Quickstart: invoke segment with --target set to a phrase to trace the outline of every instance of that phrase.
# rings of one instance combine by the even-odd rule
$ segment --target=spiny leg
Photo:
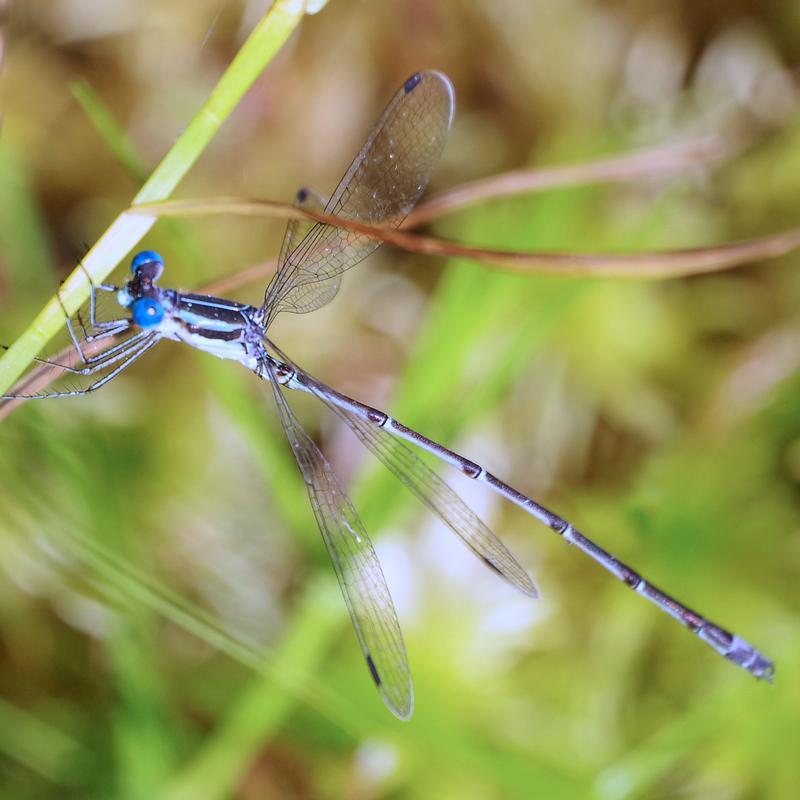
[[[91,276],[80,261],[79,266],[85,274],[90,287],[89,305],[90,309],[90,333],[85,324],[80,309],[75,313],[81,328],[84,343],[90,343],[124,331],[131,326],[130,320],[125,318],[105,321],[97,321],[96,316],[96,293],[98,289],[109,292],[117,291],[115,287],[104,284],[95,284]],[[78,337],[76,336],[71,317],[67,311],[61,298],[60,291],[56,295],[65,317],[66,327],[74,347],[83,363],[88,365],[91,361],[86,357]]]
[[[96,319],[96,293],[98,290],[112,293],[119,291],[119,287],[102,283],[96,284],[82,262],[79,262],[79,266],[85,274],[90,285],[90,326],[95,329],[101,330],[113,327],[128,320],[123,319],[100,321]]]
[[[84,389],[70,390],[57,392],[33,394],[8,394],[0,395],[1,400],[21,400],[46,399],[79,396],[91,393],[100,388],[118,375],[151,348],[160,340],[161,336],[148,332],[144,332],[144,336],[134,345],[98,366],[88,368],[87,372],[81,374],[89,375],[109,366],[114,363],[119,363],[113,370]],[[56,368],[62,365],[55,364]]]
[[[47,359],[39,357],[34,357],[33,361],[41,365],[55,368],[78,375],[88,375],[108,366],[119,358],[111,359],[114,355],[131,347],[147,335],[149,331],[142,331],[132,337],[97,354],[83,360],[85,367],[77,368],[57,359],[75,351],[75,348],[69,348],[61,352],[53,359]],[[0,349],[9,350],[8,346],[0,344]],[[119,332],[115,331],[108,334],[109,338]],[[99,341],[100,337],[94,341]]]
[[[129,352],[151,332],[141,331],[125,341],[113,346],[106,350],[85,360],[86,367],[78,368],[57,361],[39,358],[34,359],[37,363],[57,368],[75,375],[87,376],[106,368],[126,357]]]

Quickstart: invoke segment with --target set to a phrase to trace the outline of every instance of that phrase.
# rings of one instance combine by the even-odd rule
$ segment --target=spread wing
[[[392,599],[376,554],[364,526],[350,500],[340,486],[329,463],[296,419],[283,395],[277,380],[271,379],[271,383],[282,424],[306,484],[311,506],[329,554],[370,673],[385,703],[395,715],[404,720],[410,718],[413,708],[413,689],[403,640]]]
[[[453,116],[454,94],[452,85],[446,76],[436,70],[413,74],[394,96],[324,208],[327,213],[366,223],[394,228],[398,227],[422,195],[440,158]],[[278,269],[267,289],[261,311],[267,325],[282,311],[304,313],[315,310],[331,300],[338,288],[339,275],[365,258],[380,245],[380,241],[326,224],[316,223],[306,230],[300,225],[289,223]]]

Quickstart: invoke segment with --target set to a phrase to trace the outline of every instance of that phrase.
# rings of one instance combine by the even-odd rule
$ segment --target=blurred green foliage
[[[796,256],[717,275],[666,282],[583,280],[501,274],[465,262],[441,263],[384,250],[349,275],[336,302],[312,315],[278,320],[274,339],[314,374],[456,448],[551,506],[665,589],[760,646],[778,665],[775,687],[753,682],[523,514],[446,475],[531,569],[544,598],[534,605],[499,582],[426,516],[400,484],[365,459],[355,442],[306,397],[291,399],[349,486],[379,549],[400,612],[416,685],[416,716],[403,725],[386,713],[365,669],[297,473],[261,385],[241,368],[166,344],[91,398],[25,405],[0,426],[0,797],[19,798],[614,798],[793,798],[800,783],[799,603],[800,293]],[[411,72],[430,65],[448,72],[457,88],[457,117],[435,190],[518,166],[564,163],[707,133],[721,133],[748,146],[723,167],[629,185],[575,188],[487,204],[436,223],[438,234],[497,247],[619,252],[713,243],[771,232],[798,222],[800,10],[794,2],[673,4],[571,0],[334,2],[304,25],[254,87],[181,186],[180,195],[290,198],[299,184],[330,192],[392,90]],[[5,26],[0,168],[0,341],[11,342],[139,187],[139,164],[154,166],[204,99],[262,10],[255,3],[60,2],[15,5]],[[167,284],[194,287],[277,253],[282,231],[273,222],[215,218],[158,225],[148,243],[168,257]],[[262,285],[236,295],[258,303]]]

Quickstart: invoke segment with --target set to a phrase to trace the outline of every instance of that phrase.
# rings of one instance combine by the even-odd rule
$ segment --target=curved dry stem
[[[466,245],[445,239],[374,226],[273,201],[244,200],[221,197],[202,200],[190,200],[151,204],[134,209],[129,212],[168,217],[181,217],[232,214],[243,216],[270,216],[295,219],[304,218],[332,225],[377,239],[413,253],[452,258],[467,258],[487,266],[521,273],[542,272],[568,276],[663,279],[721,271],[758,260],[779,257],[800,248],[800,227],[763,237],[718,245],[672,250],[617,254],[602,254],[559,252],[514,251]]]
[[[635,181],[716,163],[728,158],[736,148],[732,142],[717,134],[698,139],[647,149],[586,163],[544,168],[515,170],[470,182],[435,196],[417,206],[407,217],[404,227],[413,228],[448,214],[489,200],[558,188],[597,183]]]
[[[200,109],[136,195],[133,205],[166,199],[189,170],[241,98],[297,26],[304,14],[319,10],[325,0],[276,0],[254,28]],[[90,280],[101,283],[130,249],[134,247],[156,221],[152,215],[132,215],[123,211],[86,254],[80,267],[75,269],[59,289],[60,300],[54,296],[0,360],[0,392],[21,375],[44,346],[63,325],[63,307],[71,314],[87,300],[90,290]]]
[[[129,209],[131,215],[183,217],[222,214],[310,219],[335,225],[385,241],[408,251],[436,256],[469,258],[490,267],[520,272],[550,272],[564,275],[648,278],[667,278],[723,270],[759,259],[780,256],[800,247],[800,228],[770,236],[717,246],[671,251],[616,255],[600,254],[519,252],[469,246],[439,238],[408,233],[407,229],[480,202],[505,196],[573,185],[585,185],[592,182],[631,181],[716,162],[728,157],[734,149],[730,142],[716,135],[701,139],[640,151],[584,164],[541,169],[513,171],[463,185],[433,198],[415,209],[405,222],[402,230],[389,230],[302,209],[280,202],[223,198],[154,203]],[[276,271],[275,259],[258,264],[200,289],[211,294],[223,294],[248,283],[267,278]],[[28,374],[13,387],[13,393],[27,393],[44,389],[60,374],[56,367],[42,365]],[[65,348],[53,360],[72,367],[72,348]],[[7,415],[20,401],[9,401],[0,405],[0,419]]]

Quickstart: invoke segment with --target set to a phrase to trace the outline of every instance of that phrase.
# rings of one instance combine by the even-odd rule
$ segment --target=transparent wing
[[[527,596],[538,597],[538,592],[529,575],[502,542],[446,483],[431,469],[403,442],[376,425],[365,420],[354,413],[345,411],[328,403],[347,423],[367,448],[461,539],[464,544],[487,565]]]
[[[413,74],[391,101],[325,207],[324,212],[367,223],[397,228],[420,198],[441,155],[453,115],[454,94],[452,85],[447,77],[435,70]],[[290,223],[277,272],[266,290],[262,312],[268,324],[281,311],[305,313],[320,307],[331,299],[331,281],[362,260],[379,246],[379,241],[325,224],[316,223],[298,240],[298,227]]]
[[[280,265],[285,264],[289,256],[306,236],[317,224],[309,220],[291,220],[287,226],[278,262]],[[314,284],[314,305],[305,310],[310,311],[325,305],[335,297],[339,290],[341,279],[341,273],[335,273],[331,277],[321,279]],[[294,206],[315,211],[325,211],[326,200],[318,193],[311,189],[303,187],[296,193]]]
[[[279,265],[283,265],[294,250],[316,223],[310,220],[300,219],[292,219],[287,225],[278,261]],[[325,199],[318,192],[303,186],[296,193],[293,205],[296,207],[314,211],[324,211],[326,203]]]
[[[526,595],[538,598],[538,592],[531,578],[503,543],[448,485],[404,443],[377,425],[329,400],[326,396],[325,385],[312,378],[309,384],[316,395],[351,428],[361,441],[377,458],[459,537],[466,546],[488,566]]]
[[[305,481],[311,506],[333,565],[370,673],[388,707],[400,719],[409,719],[413,709],[413,691],[405,648],[393,603],[379,561],[361,520],[351,502],[340,486],[329,463],[295,418],[274,378],[271,383],[282,424]]]

